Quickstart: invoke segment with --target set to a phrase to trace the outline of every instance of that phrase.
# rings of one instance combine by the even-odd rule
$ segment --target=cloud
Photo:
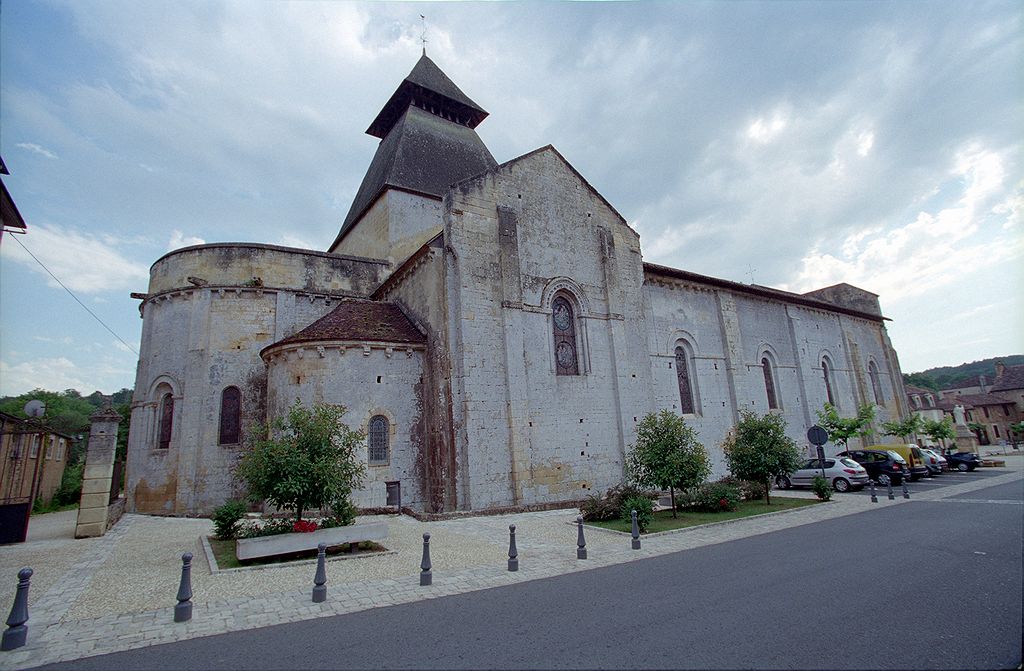
[[[76,389],[84,393],[89,393],[97,388],[115,391],[124,387],[122,380],[131,379],[132,368],[123,362],[108,358],[98,360],[94,359],[87,363],[76,363],[64,356],[40,357],[12,365],[0,359],[0,395],[15,396],[37,388],[52,390]]]
[[[173,230],[167,247],[167,251],[172,251],[184,247],[205,244],[205,240],[201,238],[193,236],[184,236],[180,230]]]
[[[27,150],[50,159],[57,159],[58,157],[55,153],[35,143],[18,143],[16,146]]]
[[[95,236],[55,225],[38,224],[31,226],[27,234],[17,239],[22,245],[14,243],[4,244],[0,253],[6,258],[26,266],[33,272],[45,277],[49,287],[60,288],[60,284],[26,252],[25,247],[67,287],[73,291],[84,293],[95,293],[136,289],[140,284],[144,286],[148,281],[148,267],[130,259],[117,249],[118,242],[110,235]]]

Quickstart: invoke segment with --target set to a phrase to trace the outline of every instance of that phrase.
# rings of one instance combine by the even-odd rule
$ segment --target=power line
[[[98,322],[119,341],[127,347],[132,352],[139,356],[139,353],[116,333],[72,292],[69,288],[32,253],[14,234],[9,237],[14,239],[29,255],[35,261],[82,307]]]

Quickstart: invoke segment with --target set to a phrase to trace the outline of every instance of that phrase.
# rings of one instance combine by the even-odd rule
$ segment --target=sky
[[[878,294],[904,372],[1023,352],[1024,180],[1021,145],[1024,140],[1024,5],[1018,2],[889,2],[377,3],[180,0],[53,2],[7,0],[0,5],[0,152],[11,174],[3,179],[29,226],[27,235],[4,234],[0,247],[0,396],[36,389],[113,392],[133,385],[142,323],[132,292],[146,292],[150,265],[169,250],[205,242],[256,242],[325,250],[335,237],[378,143],[364,131],[420,56],[424,34],[428,54],[464,92],[491,114],[476,130],[500,163],[552,143],[640,234],[644,260],[713,276],[802,292],[845,281]],[[22,244],[77,297],[78,303],[23,249]]]

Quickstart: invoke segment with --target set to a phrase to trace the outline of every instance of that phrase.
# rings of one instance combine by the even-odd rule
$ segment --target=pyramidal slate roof
[[[498,165],[473,128],[488,115],[471,100],[428,58],[424,55],[385,106],[366,133],[383,138],[357,192],[339,233],[329,249],[334,248],[385,190],[394,188],[440,199],[452,184],[481,173]]]
[[[329,313],[303,329],[270,345],[262,350],[261,355],[269,349],[283,345],[309,342],[336,341],[382,342],[401,344],[423,344],[427,339],[396,305],[391,303],[357,299],[345,299]]]

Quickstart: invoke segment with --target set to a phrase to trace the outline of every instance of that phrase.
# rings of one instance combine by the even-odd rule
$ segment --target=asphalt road
[[[190,640],[54,665],[46,668],[79,669],[567,668],[1016,669],[1022,660],[1022,540],[1024,485],[1016,483],[974,491],[969,497],[932,502],[920,501],[637,562],[506,587],[334,617]]]

